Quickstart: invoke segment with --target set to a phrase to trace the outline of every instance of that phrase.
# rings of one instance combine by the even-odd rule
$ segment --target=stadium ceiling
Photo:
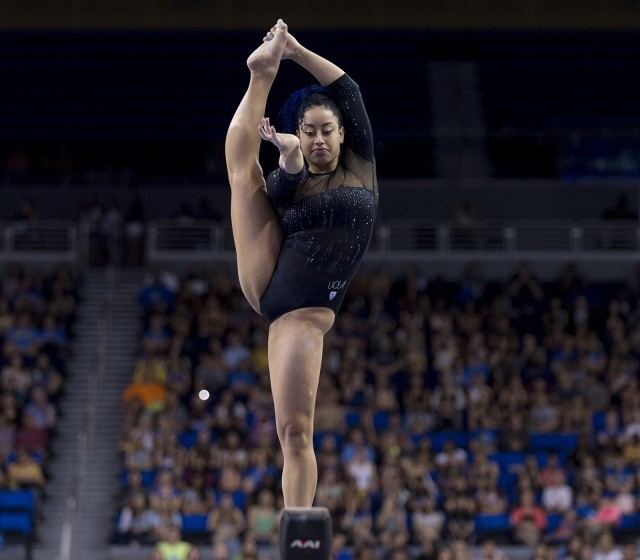
[[[425,0],[352,0],[348,3],[341,0],[327,0],[318,4],[286,0],[275,3],[258,0],[140,0],[133,3],[129,0],[65,0],[57,2],[46,0],[3,0],[0,4],[0,30],[90,29],[261,29],[269,25],[278,17],[284,17],[294,29],[382,28],[445,29],[521,29],[640,30],[640,3],[627,0],[535,0],[515,2],[511,0],[449,0],[445,1]]]

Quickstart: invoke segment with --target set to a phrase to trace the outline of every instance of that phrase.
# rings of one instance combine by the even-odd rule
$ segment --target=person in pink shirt
[[[511,512],[510,519],[510,524],[514,529],[515,539],[530,546],[536,544],[547,525],[547,517],[545,512],[542,508],[535,505],[533,494],[529,491],[524,491],[521,495],[519,505]]]
[[[598,529],[603,528],[609,528],[615,526],[621,521],[622,515],[622,511],[615,501],[603,497],[600,502],[597,510],[591,521]]]

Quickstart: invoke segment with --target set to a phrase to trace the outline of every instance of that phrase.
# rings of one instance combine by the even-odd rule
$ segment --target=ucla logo
[[[328,283],[328,289],[331,290],[338,291],[343,289],[346,285],[346,281],[335,280]]]

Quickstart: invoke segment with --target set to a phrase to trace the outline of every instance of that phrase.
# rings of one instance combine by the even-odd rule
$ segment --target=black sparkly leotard
[[[338,312],[347,289],[357,270],[371,239],[377,207],[377,184],[372,131],[358,85],[346,74],[328,86],[331,96],[341,109],[344,121],[345,137],[338,166],[333,172],[326,174],[312,174],[306,165],[300,173],[293,176],[278,168],[267,179],[267,192],[279,216],[282,229],[283,244],[272,277],[260,301],[261,313],[271,322],[289,311],[307,307],[328,307]]]

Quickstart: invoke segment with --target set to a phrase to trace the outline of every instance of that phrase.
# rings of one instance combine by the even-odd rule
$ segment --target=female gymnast
[[[225,153],[231,191],[231,216],[240,284],[244,294],[253,309],[269,320],[268,357],[278,436],[285,456],[282,480],[285,508],[312,507],[317,484],[317,466],[313,448],[313,418],[323,350],[323,337],[331,327],[344,296],[370,242],[377,206],[377,189],[372,132],[357,84],[336,65],[305,48],[289,33],[285,22],[279,20],[247,60],[250,76],[248,89],[231,122],[226,138]],[[264,116],[267,99],[282,59],[290,59],[311,73],[324,89],[302,97],[297,107],[294,134],[279,133]],[[258,159],[261,138],[274,144],[279,150],[279,166],[265,181]]]

